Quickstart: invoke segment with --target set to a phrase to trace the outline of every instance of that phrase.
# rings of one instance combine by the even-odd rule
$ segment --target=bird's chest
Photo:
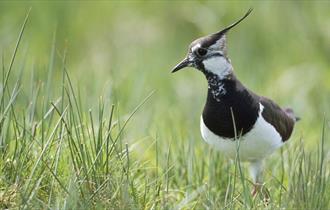
[[[240,140],[235,140],[235,137],[225,137],[218,135],[208,128],[204,121],[203,116],[201,117],[200,126],[202,136],[204,140],[215,148],[219,150],[223,153],[230,158],[234,159],[236,157],[237,151],[240,151],[240,160],[245,161],[251,161],[261,159],[272,153],[276,149],[281,146],[283,143],[280,136],[273,126],[266,121],[261,115],[262,109],[261,106],[257,119],[250,130],[244,134],[243,133],[240,137],[236,137]],[[221,121],[219,121],[219,126],[221,126]]]
[[[256,121],[258,117],[259,105],[258,99],[252,95],[246,90],[238,91],[227,84],[224,84],[224,86],[226,93],[219,97],[214,92],[214,88],[209,89],[206,104],[205,104],[202,116],[205,124],[212,132],[219,136],[226,138],[233,138],[237,135],[243,135],[251,130]]]

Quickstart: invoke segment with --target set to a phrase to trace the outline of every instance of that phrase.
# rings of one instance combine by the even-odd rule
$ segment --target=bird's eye
[[[201,57],[206,55],[207,54],[207,50],[203,48],[199,48],[196,50],[196,54]]]

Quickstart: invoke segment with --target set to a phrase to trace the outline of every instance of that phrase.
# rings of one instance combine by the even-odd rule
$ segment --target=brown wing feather
[[[261,96],[260,101],[261,103],[264,107],[262,114],[262,115],[266,121],[273,125],[282,138],[282,142],[288,140],[292,133],[294,127],[295,121],[295,120],[291,118],[288,114],[286,114],[284,110],[276,104],[276,103],[269,99]]]

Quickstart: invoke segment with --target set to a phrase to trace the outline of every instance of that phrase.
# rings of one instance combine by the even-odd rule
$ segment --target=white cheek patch
[[[219,76],[220,80],[221,79],[225,77],[229,74],[231,73],[232,67],[232,66],[224,57],[220,56],[213,56],[215,57],[211,57],[203,61],[204,66],[206,71],[208,71],[213,73]]]

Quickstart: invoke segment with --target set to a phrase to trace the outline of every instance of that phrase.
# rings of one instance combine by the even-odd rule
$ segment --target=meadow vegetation
[[[325,1],[313,2],[238,1],[234,2],[200,1],[152,2],[137,1],[117,2],[40,2],[36,1],[20,2],[0,2],[0,66],[2,70],[0,78],[0,208],[45,209],[248,209],[330,209],[329,117],[330,95],[330,3]],[[302,119],[296,126],[294,134],[285,146],[268,158],[265,167],[265,193],[269,193],[270,199],[266,207],[265,194],[261,193],[255,199],[250,196],[252,184],[245,165],[227,159],[203,142],[199,130],[199,119],[206,96],[207,83],[201,73],[190,68],[173,75],[169,71],[185,55],[188,45],[193,39],[218,30],[236,20],[251,6],[255,9],[251,16],[228,34],[229,54],[237,75],[244,84],[259,94],[269,96],[284,106],[291,106]]]

